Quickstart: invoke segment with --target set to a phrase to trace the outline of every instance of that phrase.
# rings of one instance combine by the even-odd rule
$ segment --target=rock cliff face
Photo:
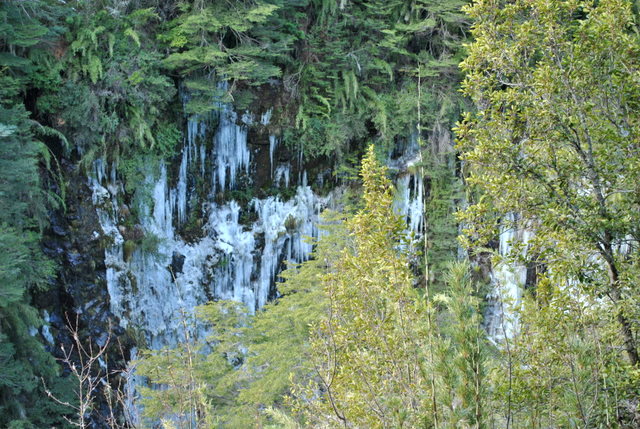
[[[44,252],[57,263],[59,268],[57,277],[51,280],[53,286],[47,292],[36,297],[36,305],[43,310],[45,324],[42,329],[42,334],[54,354],[59,357],[60,345],[70,343],[69,331],[64,327],[70,324],[74,327],[77,322],[82,337],[89,337],[99,344],[104,344],[108,336],[108,327],[112,318],[110,307],[110,298],[107,289],[103,234],[92,199],[92,191],[87,182],[85,174],[75,165],[64,160],[61,166],[68,181],[66,205],[64,209],[49,213],[50,225],[43,241]],[[114,335],[123,335],[124,331],[116,328]]]
[[[147,195],[133,207],[124,190],[132,185],[124,183],[116,164],[98,159],[87,174],[70,162],[63,163],[65,176],[69,178],[66,209],[51,213],[51,224],[44,242],[45,251],[60,267],[55,287],[36,298],[46,323],[39,332],[46,341],[51,352],[60,357],[60,345],[70,345],[72,339],[65,325],[77,323],[81,336],[99,345],[118,337],[104,364],[112,368],[124,368],[141,347],[156,349],[174,345],[183,339],[184,315],[192,314],[195,307],[214,299],[230,299],[242,302],[253,312],[277,295],[278,274],[288,261],[300,262],[309,258],[312,247],[307,237],[317,238],[319,215],[326,208],[339,208],[342,187],[332,179],[330,160],[303,162],[303,154],[280,144],[278,136],[268,132],[272,111],[237,113],[229,105],[221,105],[215,114],[185,120],[185,137],[178,156],[172,160],[158,160],[143,167],[144,182],[135,184]],[[425,227],[425,198],[429,193],[429,183],[414,166],[421,158],[416,138],[398,144],[388,152],[388,164],[397,189],[395,211],[406,220],[408,232],[418,239]],[[501,265],[493,267],[487,258],[478,262],[485,280],[493,285],[487,300],[485,327],[493,340],[499,342],[517,328],[517,321],[510,316],[508,303],[517,303],[530,274],[526,267]],[[514,242],[527,241],[527,232],[504,229],[494,247],[502,255],[508,255]],[[128,383],[129,411],[135,420],[135,385],[140,382],[134,378]]]

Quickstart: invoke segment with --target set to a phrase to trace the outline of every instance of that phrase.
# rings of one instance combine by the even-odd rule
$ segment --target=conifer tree
[[[485,427],[491,413],[489,408],[490,398],[486,374],[489,362],[487,347],[486,333],[482,326],[481,301],[477,288],[478,284],[471,279],[471,268],[467,262],[458,262],[450,264],[444,278],[447,288],[445,293],[438,295],[433,299],[444,307],[440,315],[440,329],[441,335],[436,343],[438,352],[434,368],[439,385],[438,398],[442,412],[442,421],[446,427],[461,427],[480,428]]]
[[[31,302],[34,294],[48,287],[54,272],[54,267],[41,250],[40,239],[47,223],[46,210],[52,206],[53,196],[42,189],[41,168],[51,162],[51,155],[44,143],[37,137],[37,132],[50,131],[32,119],[25,106],[24,96],[28,88],[34,87],[36,82],[47,82],[51,76],[42,70],[42,63],[51,59],[51,55],[40,46],[55,34],[50,5],[41,1],[5,2],[0,4],[0,247],[2,251],[0,255],[0,427],[45,427],[60,423],[64,410],[48,399],[44,392],[43,380],[60,395],[57,366],[54,359],[45,349],[38,333],[43,321]]]

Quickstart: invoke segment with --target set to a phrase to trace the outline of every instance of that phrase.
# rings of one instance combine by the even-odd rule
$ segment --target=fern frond
[[[63,133],[58,130],[54,128],[43,125],[36,121],[32,121],[32,125],[34,126],[34,132],[43,136],[51,137],[55,137],[59,139],[62,144],[64,149],[67,150],[69,149],[70,145],[66,137]]]
[[[130,37],[138,47],[141,47],[141,44],[140,39],[138,33],[132,28],[130,27],[124,30],[124,35]]]

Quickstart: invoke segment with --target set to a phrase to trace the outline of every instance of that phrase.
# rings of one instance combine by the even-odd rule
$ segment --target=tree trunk
[[[619,286],[619,274],[614,262],[607,257],[607,262],[609,270],[610,286],[610,296],[616,306],[616,317],[620,326],[620,330],[624,343],[624,347],[631,364],[636,367],[640,360],[638,353],[636,342],[633,336],[630,322],[624,314],[622,308],[619,307],[619,301],[621,300],[621,296]]]

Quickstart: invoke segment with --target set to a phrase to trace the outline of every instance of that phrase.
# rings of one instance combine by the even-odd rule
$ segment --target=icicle
[[[249,231],[245,231],[239,221],[240,208],[235,201],[231,202],[223,206],[212,205],[211,213],[207,226],[209,232],[217,237],[215,245],[221,252],[218,265],[212,268],[212,288],[217,296],[223,299],[234,299],[246,303],[251,309],[255,309],[255,298],[250,286],[253,267],[253,253],[255,249],[255,242],[254,235]]]
[[[51,320],[50,315],[45,309],[43,312],[43,319],[44,323],[41,329],[41,333],[42,335],[49,344],[54,345],[55,345],[54,337],[53,336],[50,329],[50,324]]]
[[[199,115],[189,116],[187,123],[187,136],[186,141],[181,150],[181,161],[178,174],[178,181],[175,191],[170,191],[171,199],[175,199],[175,207],[177,214],[177,220],[178,224],[182,224],[187,220],[188,212],[188,174],[192,170],[191,166],[199,157],[200,163],[200,172],[204,177],[205,171],[206,150],[203,143],[198,145],[198,139],[202,140],[205,136],[207,131],[207,119]],[[185,104],[188,99],[187,95],[183,96]]]
[[[179,170],[179,176],[177,186],[177,206],[178,222],[181,224],[185,222],[187,217],[187,176],[189,160],[189,151],[183,148],[182,153],[182,158]]]
[[[301,145],[299,146],[298,155],[298,186],[302,186],[302,175],[303,155],[303,149]]]
[[[411,196],[408,213],[408,220],[409,230],[415,234],[419,234],[423,232],[424,212],[424,185],[422,177],[419,173],[411,176],[412,181],[414,185],[413,192]]]
[[[411,167],[420,160],[419,146],[417,140],[417,136],[413,135],[406,144],[403,152],[398,159],[388,161],[389,165],[394,169],[398,170],[401,173],[396,182],[397,191],[394,206],[396,213],[403,217],[407,223],[408,232],[418,235],[422,234],[424,227],[424,183],[421,174],[417,173],[411,173]]]
[[[237,115],[229,106],[225,106],[220,114],[220,122],[218,130],[214,138],[214,150],[213,154],[215,170],[213,175],[214,179],[213,187],[214,191],[218,190],[222,191],[235,186],[235,182],[239,169],[248,172],[250,161],[250,153],[247,144],[247,125],[236,125]],[[251,117],[248,113],[243,116],[243,121],[246,124],[251,124]]]
[[[134,368],[132,363],[138,358],[138,350],[135,346],[130,349],[130,360],[124,373],[125,383],[124,400],[125,410],[125,421],[133,427],[139,427],[141,410],[138,404],[139,395],[137,393],[137,387],[143,384],[141,378],[135,374]]]
[[[274,176],[273,182],[275,186],[279,187],[283,186],[287,188],[290,186],[290,173],[291,167],[287,164],[280,164],[276,169]]]
[[[252,204],[258,216],[258,220],[253,228],[253,234],[264,233],[265,246],[260,263],[260,280],[255,288],[258,308],[265,304],[270,290],[275,281],[276,274],[285,254],[293,262],[301,262],[308,259],[312,249],[312,245],[306,242],[304,237],[317,237],[317,229],[313,227],[318,220],[319,206],[325,205],[328,200],[322,200],[315,196],[309,187],[298,187],[295,198],[285,202],[276,197],[270,197],[264,200],[253,200]]]
[[[270,145],[269,149],[270,159],[271,176],[273,179],[274,167],[274,155],[278,145],[278,139],[274,136],[272,134],[269,138]]]
[[[105,176],[105,167],[104,163],[102,159],[96,159],[93,164],[95,173],[95,179],[97,182],[97,184],[102,184],[104,180]]]
[[[268,109],[261,117],[261,121],[260,121],[263,126],[265,126],[269,124],[271,119],[272,113],[272,109]]]
[[[202,177],[204,177],[205,173],[206,157],[206,149],[204,144],[200,144],[200,172]]]

